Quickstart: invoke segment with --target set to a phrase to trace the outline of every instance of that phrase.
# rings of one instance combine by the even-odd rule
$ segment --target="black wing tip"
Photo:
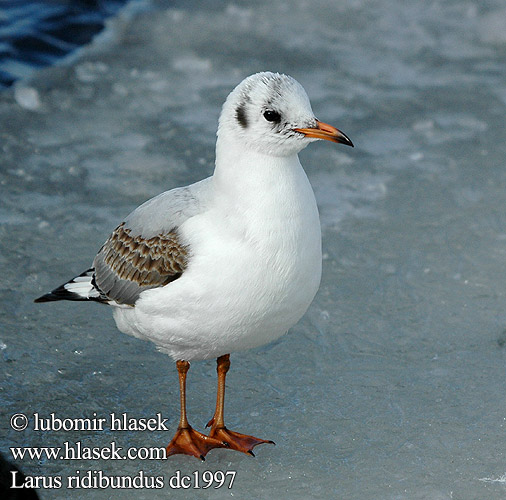
[[[39,297],[34,299],[34,303],[41,303],[57,301],[63,300],[74,301],[94,301],[99,302],[106,303],[108,299],[104,296],[96,297],[84,297],[76,293],[70,291],[65,288],[65,285],[74,281],[77,277],[90,276],[94,273],[94,268],[91,268],[86,271],[82,273],[68,282],[58,287],[50,292]],[[94,280],[92,277],[92,283],[94,287],[95,285]]]
[[[50,293],[49,293],[42,296],[35,299],[34,298],[34,303],[41,303],[59,300],[54,294]]]
[[[53,291],[35,299],[34,298],[34,303],[43,303],[63,300],[72,301],[91,301],[107,304],[109,299],[101,297],[83,297],[77,294],[70,292],[65,289],[57,289]]]
[[[85,298],[81,297],[74,293],[70,292],[64,288],[64,284],[54,290],[34,300],[35,303],[40,303],[56,301],[63,300],[86,300]]]
[[[76,293],[68,290],[65,286],[67,283],[71,283],[73,280],[58,287],[50,292],[39,297],[34,300],[34,303],[41,303],[57,301],[63,300],[72,301],[94,301],[103,303],[107,303],[108,299],[106,296],[90,297],[83,296]],[[79,276],[83,276],[87,273],[84,273]]]

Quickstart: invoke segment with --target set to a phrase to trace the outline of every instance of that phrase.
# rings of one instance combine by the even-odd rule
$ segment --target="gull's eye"
[[[281,118],[281,116],[278,112],[271,110],[266,110],[263,114],[264,118],[268,121],[273,122],[280,122]]]

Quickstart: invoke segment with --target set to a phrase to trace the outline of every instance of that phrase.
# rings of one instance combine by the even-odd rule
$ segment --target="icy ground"
[[[205,463],[180,455],[164,461],[16,460],[28,475],[67,476],[93,469],[112,475],[164,476],[167,485],[164,491],[40,490],[41,499],[167,498],[348,499],[501,499],[506,497],[506,30],[506,9],[502,0],[451,1],[385,0],[257,2],[159,2],[151,10],[132,19],[119,16],[102,36],[72,64],[48,70],[0,95],[0,168],[1,349],[4,367],[0,374],[1,451],[10,458],[10,446],[60,446],[67,441],[95,447],[163,446],[169,442],[178,420],[178,381],[173,363],[150,344],[119,334],[106,307],[79,303],[34,304],[32,299],[85,269],[110,231],[136,205],[161,191],[197,180],[212,173],[216,122],[224,97],[245,75],[267,69],[290,73],[306,87],[318,117],[343,129],[355,142],[355,150],[327,143],[312,144],[301,156],[319,200],[324,233],[324,275],[320,292],[305,318],[280,341],[255,351],[234,354],[227,389],[226,419],[230,428],[275,440],[276,446],[259,446],[256,458],[225,450],[211,450]],[[166,432],[59,432],[13,431],[8,422],[13,413],[71,418],[127,412],[136,419],[162,413],[172,428]],[[190,421],[201,431],[214,410],[215,362],[193,363],[189,376]],[[169,490],[168,479],[179,470],[183,476],[198,471],[238,471],[232,489]]]

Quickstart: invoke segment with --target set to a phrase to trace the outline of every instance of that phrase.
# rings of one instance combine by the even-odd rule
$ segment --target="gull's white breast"
[[[142,293],[133,309],[116,309],[114,314],[118,327],[124,332],[153,341],[163,351],[178,359],[199,359],[215,357],[226,353],[258,346],[278,338],[297,322],[307,309],[317,292],[321,276],[321,238],[319,218],[313,191],[297,157],[292,157],[287,165],[285,159],[275,160],[274,165],[266,165],[253,175],[241,176],[239,166],[236,179],[229,175],[222,177],[218,169],[209,186],[213,191],[209,205],[202,213],[187,220],[179,229],[180,238],[189,245],[190,255],[188,266],[180,278],[164,287],[148,290]]]

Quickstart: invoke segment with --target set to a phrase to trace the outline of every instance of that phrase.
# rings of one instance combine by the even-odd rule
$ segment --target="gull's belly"
[[[307,309],[316,294],[321,279],[321,254],[319,238],[315,236],[314,241],[309,240],[310,235],[305,234],[303,241],[280,242],[270,241],[261,251],[259,247],[243,248],[241,252],[243,259],[238,259],[235,252],[234,265],[230,265],[233,256],[224,255],[222,273],[218,275],[214,285],[215,292],[210,299],[213,303],[221,302],[217,307],[226,323],[235,325],[236,335],[251,337],[249,344],[260,345],[281,335],[297,322]]]
[[[231,239],[225,242],[202,237],[203,245],[196,244],[198,250],[182,277],[164,287],[145,291],[134,308],[115,310],[115,317],[118,327],[126,333],[153,341],[160,349],[176,358],[187,359],[199,359],[215,357],[230,352],[260,346],[281,336],[303,316],[317,292],[321,276],[321,241],[319,220],[313,217],[305,224],[291,220],[292,230],[274,231],[266,228],[263,237],[255,240]]]

